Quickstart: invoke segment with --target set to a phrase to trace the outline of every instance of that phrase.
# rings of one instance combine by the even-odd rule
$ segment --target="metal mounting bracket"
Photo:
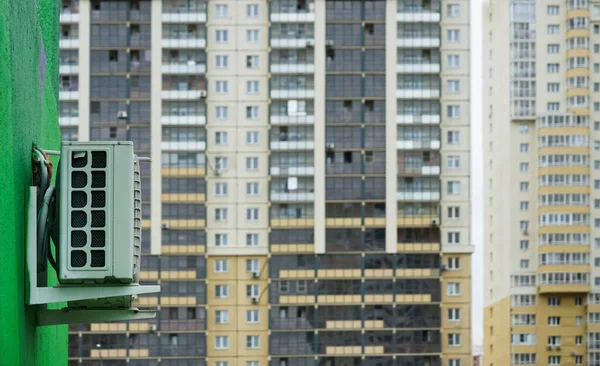
[[[37,258],[37,210],[36,199],[37,187],[31,186],[27,193],[27,220],[26,255],[26,305],[36,305],[83,300],[135,295],[160,292],[160,285],[142,286],[138,284],[108,285],[63,285],[59,284],[52,287],[38,287]],[[80,323],[95,321],[108,321],[146,319],[155,318],[156,311],[141,311],[136,308],[67,308],[59,310],[38,309],[38,326],[48,325]]]

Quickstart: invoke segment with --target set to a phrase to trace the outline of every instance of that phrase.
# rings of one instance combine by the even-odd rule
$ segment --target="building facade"
[[[140,155],[153,158],[143,172],[144,227],[142,281],[161,284],[162,294],[139,297],[138,306],[158,307],[160,313],[154,321],[81,325],[70,327],[70,363],[96,364],[248,366],[360,365],[471,366],[470,307],[471,292],[470,241],[469,1],[462,0],[399,1],[369,0],[164,0],[142,1],[64,0],[61,21],[61,123],[64,139],[132,140]]]
[[[597,152],[600,148],[600,100],[597,93],[600,87],[600,3],[586,0],[552,1],[513,0],[487,2],[484,7],[483,59],[484,65],[484,187],[485,272],[484,361],[486,365],[542,364],[555,365],[600,365],[600,327],[598,323],[600,308],[600,258],[597,252],[600,245],[598,209],[600,205],[600,160]]]

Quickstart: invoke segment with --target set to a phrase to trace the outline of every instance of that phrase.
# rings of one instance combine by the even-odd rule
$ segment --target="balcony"
[[[410,37],[399,37],[397,40],[397,47],[404,48],[433,48],[440,47],[441,42],[439,36],[434,36],[422,35],[424,36]]]
[[[197,74],[206,73],[206,65],[195,61],[179,62],[172,61],[174,62],[164,62],[161,66],[161,72],[164,74],[170,74],[174,75],[183,74]]]
[[[273,99],[314,99],[314,89],[272,89],[270,92],[270,97]]]
[[[168,8],[163,6],[163,11],[161,15],[161,19],[163,23],[203,23],[207,21],[206,7],[190,7],[183,4],[178,7],[172,6]]]
[[[59,123],[60,127],[65,127],[78,126],[79,124],[79,120],[78,116],[60,116],[59,119]]]
[[[174,125],[172,126],[181,125],[206,125],[206,117],[199,115],[187,115],[183,114],[181,115],[169,115],[161,117],[161,124],[165,126]]]
[[[271,138],[270,146],[271,150],[314,150],[314,138],[311,127],[310,129],[299,127],[293,127],[289,128],[285,127],[276,127],[271,130]]]
[[[396,17],[396,21],[399,22],[415,23],[417,22],[421,23],[432,22],[439,22],[441,18],[440,12],[439,8],[435,9],[430,7],[426,8],[418,6],[407,6],[398,10]]]
[[[78,49],[79,47],[79,39],[77,38],[64,38],[60,37],[59,45],[60,49]]]
[[[305,22],[314,22],[315,18],[314,11],[315,13],[315,6],[314,1],[284,0],[273,0],[270,5],[270,20],[275,23],[280,22],[288,22],[292,23]]]
[[[206,143],[203,141],[173,141],[171,142],[167,141],[163,141],[161,144],[161,150],[164,151],[204,151],[206,148]]]
[[[276,202],[310,202],[314,201],[314,192],[307,192],[309,191],[304,192],[300,190],[298,191],[283,192],[279,191],[270,191],[270,197],[271,201]]]
[[[59,88],[59,100],[62,101],[78,101],[79,99],[79,93],[78,88],[75,84],[75,86],[66,86],[60,85]]]
[[[401,150],[420,149],[440,149],[441,143],[439,139],[436,140],[432,139],[407,139],[405,140],[398,140],[396,145],[397,149]]]
[[[437,201],[441,199],[441,195],[439,190],[433,190],[427,191],[423,190],[415,191],[405,191],[397,192],[397,201]]]
[[[59,73],[62,75],[71,75],[78,74],[78,66],[77,62],[72,64],[60,64],[59,69]]]
[[[397,124],[439,124],[441,119],[440,114],[422,114],[418,115],[414,114],[401,114],[396,116]]]
[[[163,26],[162,37],[162,48],[169,48],[194,49],[205,48],[206,46],[206,30],[203,26],[199,26],[195,24],[166,24]]]
[[[161,90],[161,98],[164,100],[198,100],[204,97],[206,92],[202,90]]]
[[[397,72],[400,73],[439,73],[441,69],[439,63],[430,63],[426,61],[420,63],[401,63],[397,64]]]
[[[60,23],[78,23],[80,19],[80,16],[78,12],[72,12],[69,8],[68,10],[63,8],[60,13]]]
[[[279,166],[272,166],[270,169],[270,174],[273,176],[314,176],[314,166],[291,166],[281,165]]]
[[[298,114],[299,115],[270,115],[270,123],[273,125],[314,125],[314,115],[305,115],[307,114],[302,115]]]
[[[275,74],[282,73],[287,73],[287,74],[291,73],[295,74],[304,73],[313,74],[315,69],[314,64],[287,63],[278,63],[276,64],[271,64],[270,69],[271,73]]]
[[[396,97],[400,99],[425,99],[440,98],[440,92],[439,88],[433,88],[411,89],[408,88],[404,89],[397,89],[396,93]]]

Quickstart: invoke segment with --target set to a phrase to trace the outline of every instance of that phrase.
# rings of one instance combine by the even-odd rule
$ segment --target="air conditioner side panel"
[[[113,276],[121,282],[133,282],[133,269],[134,205],[134,154],[132,145],[119,145],[114,147],[113,159],[114,173],[113,187],[112,191],[113,195],[113,218],[112,223],[113,231],[112,242],[113,252]]]

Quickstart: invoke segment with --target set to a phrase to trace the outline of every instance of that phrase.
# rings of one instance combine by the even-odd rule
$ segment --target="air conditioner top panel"
[[[63,146],[86,147],[86,148],[91,147],[103,147],[110,146],[125,145],[129,145],[133,146],[133,141],[104,141],[100,142],[96,141],[65,141],[61,143]]]

